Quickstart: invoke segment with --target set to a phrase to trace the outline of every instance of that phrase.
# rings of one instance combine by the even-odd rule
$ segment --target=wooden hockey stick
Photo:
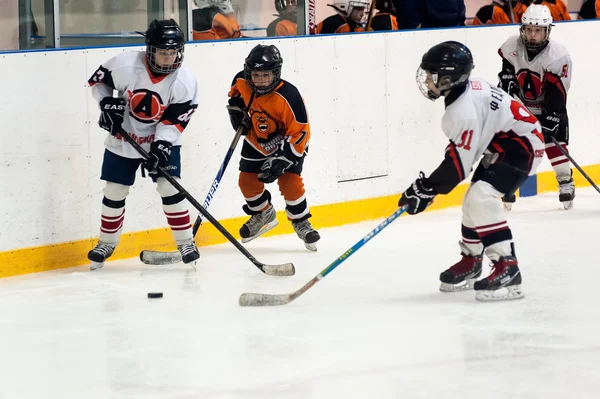
[[[334,270],[338,266],[347,259],[371,239],[394,221],[398,217],[406,211],[407,207],[405,206],[396,211],[374,229],[338,258],[311,280],[298,290],[290,294],[273,295],[269,294],[251,293],[245,293],[240,296],[239,301],[240,306],[276,306],[288,304],[297,298]]]
[[[600,193],[600,189],[598,187],[593,181],[585,172],[575,161],[570,155],[560,144],[556,139],[555,137],[551,136],[550,136],[552,140],[556,147],[560,148],[559,149],[569,160],[586,179],[595,189],[596,191]]]
[[[371,27],[372,20],[374,15],[374,12],[376,4],[376,0],[372,0],[371,5],[369,11],[367,25],[365,31],[368,31]]]
[[[235,149],[242,135],[243,130],[243,126],[240,126],[237,130],[231,143],[228,149],[224,159],[204,201],[203,206],[204,209],[208,209],[211,201],[218,187]],[[140,259],[143,263],[153,265],[163,265],[181,262],[181,255],[179,251],[166,251],[143,250],[140,254]],[[193,236],[195,237],[199,229],[202,222],[202,214],[199,213],[193,227]],[[252,93],[248,106],[245,109],[246,113],[252,104],[254,99],[254,93]]]
[[[162,168],[158,166],[157,171],[163,177],[185,197],[204,217],[244,255],[248,259],[260,270],[267,275],[280,276],[290,276],[295,274],[295,269],[293,264],[289,263],[274,265],[268,265],[260,262],[255,258],[207,211],[202,206],[194,197],[177,182],[177,180]],[[121,136],[146,160],[150,160],[150,155],[127,133],[122,131]]]

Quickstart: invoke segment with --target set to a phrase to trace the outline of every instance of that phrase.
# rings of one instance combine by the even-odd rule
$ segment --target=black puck
[[[152,292],[147,294],[148,298],[161,298],[163,297],[163,293],[161,292]]]

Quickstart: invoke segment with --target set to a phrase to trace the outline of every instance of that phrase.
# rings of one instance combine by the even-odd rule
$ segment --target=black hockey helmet
[[[419,87],[424,96],[432,100],[439,98],[440,94],[435,93],[428,88],[427,73],[431,74],[431,82],[442,92],[449,90],[455,87],[467,84],[471,72],[474,67],[472,54],[468,48],[461,43],[454,41],[446,41],[433,47],[424,54],[420,65],[417,71],[416,79]]]
[[[181,66],[184,56],[184,52],[185,38],[183,32],[178,25],[173,19],[167,20],[158,20],[154,19],[150,24],[145,34],[146,50],[148,65],[152,72],[158,74],[167,74],[173,72]],[[156,60],[156,54],[157,50],[177,50],[176,58],[171,65],[159,65]]]
[[[253,48],[245,60],[244,71],[244,75],[245,79],[254,93],[258,95],[264,95],[273,91],[279,84],[281,80],[281,71],[283,60],[277,47],[273,45],[260,45],[260,44]],[[252,80],[252,71],[272,71],[273,75],[271,83],[265,86],[256,86]]]
[[[297,0],[275,0],[275,7],[280,16],[294,21],[297,19]]]

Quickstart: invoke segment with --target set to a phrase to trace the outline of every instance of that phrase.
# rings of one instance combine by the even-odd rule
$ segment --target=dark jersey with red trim
[[[113,90],[117,90],[119,96],[128,102],[128,110],[125,114],[122,126],[145,150],[150,151],[150,143],[156,140],[164,140],[176,145],[181,145],[181,136],[198,104],[196,79],[184,65],[168,75],[155,75],[148,69],[145,51],[129,51],[120,54],[103,63],[87,81],[92,88],[92,95],[98,102],[108,96],[113,96]],[[139,153],[119,136],[108,135],[105,144],[106,148],[115,154],[128,158],[140,158]]]
[[[442,121],[442,129],[450,141],[446,149],[445,159],[437,170],[430,175],[429,182],[435,191],[442,194],[448,193],[463,180],[468,177],[474,166],[486,155],[489,163],[504,162],[516,169],[520,169],[527,173],[540,162],[544,154],[544,140],[540,123],[524,106],[501,89],[493,86],[484,80],[472,78],[462,92],[458,89],[454,90],[450,97],[445,97],[446,109]]]
[[[566,111],[567,93],[570,87],[572,72],[572,59],[564,46],[551,39],[546,47],[530,61],[527,50],[521,40],[520,36],[516,35],[509,38],[499,49],[499,54],[503,59],[503,68],[502,75],[508,76],[512,73],[519,89],[518,96],[526,107],[535,115],[540,115],[545,111],[550,111],[562,113]]]
[[[255,96],[248,112],[251,118],[252,127],[245,137],[245,141],[261,154],[267,156],[272,154],[280,148],[297,158],[301,158],[307,150],[310,139],[310,127],[304,102],[297,88],[289,82],[282,80],[275,90],[267,95]],[[230,97],[241,96],[247,105],[252,95],[251,89],[244,78],[244,73],[240,72],[234,77],[229,94]]]

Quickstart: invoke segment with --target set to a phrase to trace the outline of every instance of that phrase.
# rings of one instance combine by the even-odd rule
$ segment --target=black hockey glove
[[[273,156],[265,161],[261,167],[262,172],[258,175],[258,181],[265,183],[271,183],[278,179],[285,171],[297,163],[295,160],[291,160],[292,156],[286,156],[283,150],[278,150]]]
[[[407,212],[413,215],[421,212],[431,205],[434,199],[437,194],[434,190],[427,187],[426,179],[421,171],[420,177],[413,182],[411,186],[403,193],[398,203],[399,207],[408,206]]]
[[[105,97],[99,103],[101,111],[99,122],[99,126],[114,136],[119,133],[123,132],[121,125],[123,120],[127,102],[123,98]]]
[[[227,107],[231,124],[234,130],[237,131],[240,126],[243,126],[242,135],[246,135],[251,127],[251,121],[246,110],[244,101],[242,97],[233,97],[229,99]]]
[[[546,112],[544,111],[540,117],[540,122],[542,126],[544,136],[549,138],[550,137],[555,137],[559,133],[561,121],[561,114],[550,111]]]
[[[169,160],[171,154],[171,150],[172,144],[169,142],[161,140],[151,142],[150,159],[145,161],[144,162],[144,166],[150,174],[157,174],[157,167],[165,167]]]

